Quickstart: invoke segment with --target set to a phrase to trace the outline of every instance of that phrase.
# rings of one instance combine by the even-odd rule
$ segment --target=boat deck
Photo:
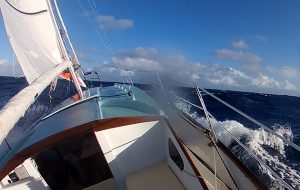
[[[128,189],[129,190],[138,190],[142,189],[147,190],[154,190],[152,189],[159,190],[171,189],[174,190],[184,190],[184,186],[180,183],[178,179],[169,167],[166,161],[161,162],[148,167],[135,172],[131,174],[126,177],[126,182]]]

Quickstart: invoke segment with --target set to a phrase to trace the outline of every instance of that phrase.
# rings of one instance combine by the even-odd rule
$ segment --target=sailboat
[[[202,95],[204,89],[196,88],[201,104],[200,108],[204,111],[210,129],[200,125],[182,111],[174,107],[167,91],[161,83],[160,90],[156,90],[156,96],[152,96],[131,84],[116,84],[106,87],[87,88],[80,76],[80,66],[55,0],[0,0],[0,6],[8,37],[29,85],[12,98],[0,112],[0,141],[6,149],[0,156],[0,188],[7,190],[78,189],[92,190],[97,189],[119,189],[123,190],[146,189],[186,189],[190,190],[199,189],[211,190],[216,189],[268,189],[222,142],[218,140],[210,123],[211,115],[206,108]],[[68,80],[72,81],[77,91],[76,95],[65,100],[49,114],[41,119],[34,125],[11,147],[5,140],[8,134],[30,106],[49,84],[53,85],[59,76]],[[283,186],[288,189],[292,188],[282,180]],[[72,56],[66,49],[71,48]]]

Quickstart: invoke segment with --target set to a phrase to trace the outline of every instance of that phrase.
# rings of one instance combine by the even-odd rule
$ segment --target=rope
[[[182,101],[187,103],[193,106],[202,110],[203,110],[203,108],[186,100],[180,97],[175,95],[175,97]]]
[[[198,178],[202,178],[206,183],[207,184],[215,190],[216,190],[214,186],[210,183],[209,182],[208,180],[201,176],[196,175],[192,174],[185,170],[182,170],[183,172],[190,176]]]
[[[249,149],[236,138],[231,132],[222,125],[219,122],[218,125],[220,127],[230,134],[231,137],[243,148],[257,161],[261,164],[265,166],[275,177],[281,181],[283,185],[285,185],[288,189],[292,190],[293,188],[288,184],[272,170],[272,169],[253,153],[252,153],[250,149]],[[211,116],[215,121],[216,119],[213,115],[209,113],[210,117]]]
[[[197,94],[202,106],[204,113],[205,114],[208,125],[210,127],[210,131],[209,134],[210,138],[214,143],[214,145],[217,140],[214,129],[210,120],[210,118],[207,110],[206,107],[205,103],[203,99],[200,91],[198,86],[196,86],[196,90]]]
[[[216,162],[215,149],[213,149],[214,161],[214,172],[215,176],[214,174],[215,182],[215,189],[217,190],[218,189],[217,186],[217,169]],[[212,142],[215,144],[215,148],[217,148],[215,142]]]
[[[126,68],[125,72],[128,77],[130,82],[133,87],[134,85],[129,74],[127,69]]]
[[[15,71],[15,56],[14,51],[12,55],[13,61],[13,74],[14,78],[16,78]]]
[[[106,37],[108,49],[112,57],[114,56],[114,52],[113,52],[111,44],[105,30],[101,15],[99,14],[98,10],[99,10],[96,5],[95,1],[93,0],[94,9],[96,13],[98,19],[96,20],[99,21],[100,27],[103,33],[104,37],[105,39]],[[88,1],[89,3],[89,0]]]
[[[94,16],[96,17],[97,25],[95,25],[89,15],[87,15],[88,20],[90,24],[103,44],[109,57],[114,61],[114,57],[113,59],[114,54],[112,50],[111,45],[109,42],[109,38],[107,37],[103,23],[100,15],[99,14],[98,10],[94,1],[93,2],[92,4],[90,0],[88,0],[88,3],[91,9]],[[84,7],[80,1],[81,0],[77,0],[78,3],[83,11],[84,12],[88,12]],[[110,67],[117,68],[124,70],[126,70],[126,68],[117,67],[117,66],[110,65]],[[108,65],[108,64],[103,63],[103,64]],[[129,76],[130,80],[131,82],[131,78]]]
[[[92,20],[89,16],[88,14],[87,17],[91,26],[92,26],[95,31],[97,35],[103,43],[108,55],[112,58],[110,53],[106,45],[106,43],[104,39],[99,31],[98,27],[93,24]],[[84,12],[88,12],[84,7],[80,1],[81,0],[77,0],[78,3],[83,11]],[[94,12],[93,13],[94,15]]]

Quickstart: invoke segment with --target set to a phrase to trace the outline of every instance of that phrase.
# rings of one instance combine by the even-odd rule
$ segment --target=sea
[[[217,137],[223,143],[270,189],[284,189],[281,184],[266,166],[259,164],[253,158],[251,154],[255,155],[259,158],[279,176],[287,183],[295,189],[300,189],[300,152],[289,146],[279,138],[260,127],[206,94],[202,93],[207,109],[215,118],[211,120],[213,126]],[[288,139],[298,145],[300,145],[300,97],[259,93],[208,89],[209,92],[223,100],[272,129],[278,134]],[[69,82],[65,81],[59,80],[55,91],[49,93],[50,89],[48,88],[43,92],[18,123],[8,136],[6,140],[9,145],[13,146],[29,127],[35,123],[42,117],[51,112],[52,109],[62,101],[75,93],[75,90]],[[172,92],[182,99],[174,99],[174,105],[186,113],[201,125],[207,128],[207,124],[203,111],[187,103],[186,100],[197,105],[201,105],[198,97],[194,88],[181,87],[171,88]],[[0,109],[8,102],[7,101],[27,85],[25,78],[4,77],[0,75]],[[144,84],[135,84],[151,94],[153,86]],[[102,83],[87,83],[91,86],[108,86],[114,84],[109,82]],[[239,145],[230,134],[231,134],[251,151],[250,153]]]

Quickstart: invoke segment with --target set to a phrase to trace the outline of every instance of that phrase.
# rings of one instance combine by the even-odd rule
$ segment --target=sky
[[[179,83],[190,84],[196,83],[205,88],[210,88],[294,95],[300,96],[300,1],[292,0],[275,0],[271,1],[251,0],[166,0],[162,1],[134,0],[56,0],[59,7],[70,37],[82,67],[86,70],[97,70],[104,79],[114,75],[123,76],[125,72],[106,65],[113,65],[136,71],[128,72],[135,81],[141,80],[157,71],[162,75],[173,79]],[[3,19],[0,23],[0,75],[13,75],[13,67],[17,76],[23,75],[17,65],[13,66],[13,54],[4,28]],[[136,70],[154,72],[139,72]]]

